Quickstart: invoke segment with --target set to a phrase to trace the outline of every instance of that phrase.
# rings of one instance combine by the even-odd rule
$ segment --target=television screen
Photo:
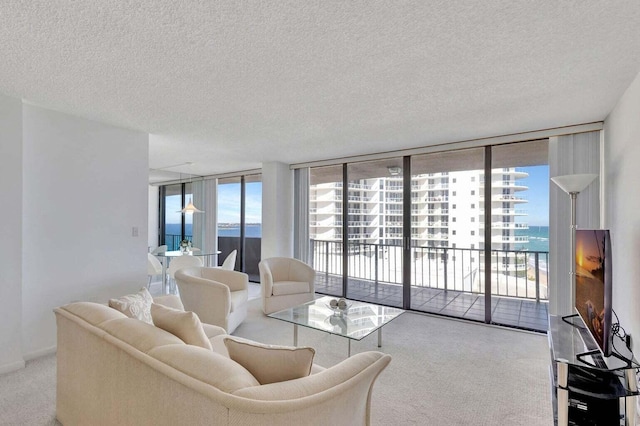
[[[604,356],[609,356],[611,352],[611,307],[612,289],[611,244],[608,230],[576,230],[576,262],[575,307],[593,337],[602,351]]]

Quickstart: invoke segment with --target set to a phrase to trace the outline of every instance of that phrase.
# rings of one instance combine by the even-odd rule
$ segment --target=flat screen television
[[[582,230],[576,230],[576,259],[575,308],[605,357],[612,355],[612,256],[609,230]]]

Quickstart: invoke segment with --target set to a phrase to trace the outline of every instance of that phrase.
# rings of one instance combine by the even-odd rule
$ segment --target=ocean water
[[[549,252],[549,226],[531,226],[530,224],[529,229],[516,230],[516,236],[529,236],[529,244],[522,244],[522,246],[516,249],[522,249],[530,251],[540,251]]]
[[[239,224],[231,224],[231,225],[218,229],[218,235],[225,237],[240,237],[240,229]],[[261,224],[250,224],[245,226],[245,236],[249,238],[261,238]],[[181,224],[170,223],[172,224],[166,224],[166,228],[165,233],[171,235],[181,235]],[[185,224],[185,235],[192,235],[192,224]]]

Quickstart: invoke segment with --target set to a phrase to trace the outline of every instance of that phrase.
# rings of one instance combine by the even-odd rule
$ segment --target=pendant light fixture
[[[196,207],[195,206],[192,201],[192,197],[190,194],[189,198],[189,202],[185,206],[180,212],[185,213],[204,213],[204,211],[200,210]],[[192,181],[192,175],[190,172],[189,177],[189,182],[192,190],[193,190]],[[194,163],[188,162],[189,166],[190,166]],[[180,173],[180,177],[181,179],[181,175]]]

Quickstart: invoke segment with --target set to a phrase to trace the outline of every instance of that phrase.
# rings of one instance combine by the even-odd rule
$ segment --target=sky
[[[522,221],[534,226],[549,226],[549,166],[540,166],[517,168],[517,170],[521,170],[530,174],[521,182],[530,189],[529,190],[516,194],[528,200],[528,203],[521,205],[517,205],[515,209],[521,209],[526,211],[528,215],[523,218]]]

